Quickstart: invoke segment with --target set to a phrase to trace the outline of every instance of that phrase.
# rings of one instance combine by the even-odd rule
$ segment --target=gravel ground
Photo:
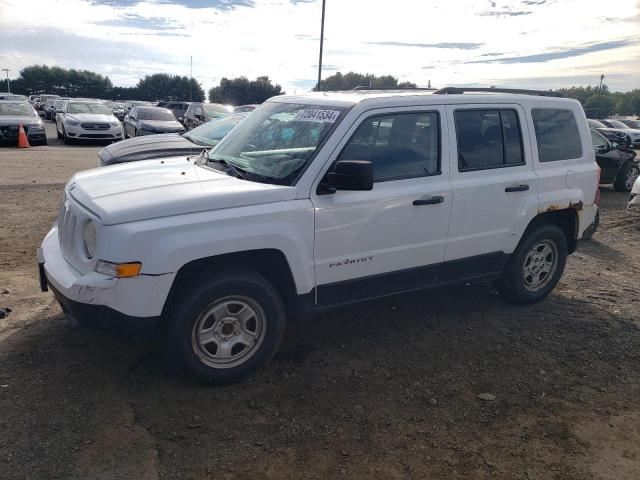
[[[640,479],[640,315],[637,296],[640,289],[640,216],[625,211],[627,195],[603,189],[601,229],[570,258],[562,282],[547,300],[529,307],[507,305],[488,284],[468,285],[387,299],[336,312],[292,329],[275,360],[247,382],[222,388],[205,388],[186,383],[165,370],[156,345],[133,343],[82,328],[66,319],[50,294],[39,293],[34,252],[55,216],[64,183],[73,171],[95,166],[97,147],[60,148],[51,146],[23,151],[0,149],[0,208],[3,224],[0,235],[0,306],[13,309],[0,323],[0,478],[43,479],[143,479],[452,478],[559,479]]]

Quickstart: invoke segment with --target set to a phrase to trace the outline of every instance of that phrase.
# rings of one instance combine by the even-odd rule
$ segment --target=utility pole
[[[193,58],[194,57],[190,56],[190,68],[189,87],[189,101],[192,101],[192,70],[193,64],[192,60]]]
[[[10,85],[9,74],[10,69],[4,68],[3,67],[2,71],[6,72],[7,86],[7,92],[10,93],[11,93],[10,89]]]
[[[322,8],[321,23],[320,46],[319,56],[318,71],[317,91],[320,91],[320,87],[322,68],[323,46],[324,36],[324,32],[325,10],[325,0],[322,0]]]
[[[600,94],[602,89],[603,79],[605,78],[605,74],[601,74],[600,79],[600,83],[597,95],[596,105],[596,109],[598,117],[602,116],[600,114],[599,108],[600,106],[599,102],[600,96]]]

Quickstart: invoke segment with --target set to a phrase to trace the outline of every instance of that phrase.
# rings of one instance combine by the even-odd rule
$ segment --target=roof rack
[[[477,92],[504,93],[529,95],[553,97],[562,97],[561,93],[550,91],[546,91],[522,89],[499,88],[489,87],[445,87],[432,92],[435,94],[463,94],[466,92],[472,93]]]
[[[421,91],[435,91],[435,88],[419,87],[388,87],[360,86],[356,86],[351,90],[397,90],[410,91],[414,90]]]

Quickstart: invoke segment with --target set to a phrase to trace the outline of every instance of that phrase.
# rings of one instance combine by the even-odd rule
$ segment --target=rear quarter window
[[[539,157],[540,162],[545,162],[575,159],[582,156],[582,147],[577,123],[574,115],[571,110],[565,109],[542,108],[540,109],[532,109],[531,113],[534,125]]]

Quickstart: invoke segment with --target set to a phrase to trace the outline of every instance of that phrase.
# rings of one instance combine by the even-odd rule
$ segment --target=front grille
[[[15,126],[11,125],[13,126],[4,126],[0,127],[0,131],[2,132],[3,137],[10,139],[17,139],[18,137],[19,130],[19,126],[15,125]],[[26,126],[22,126],[26,134],[28,133],[28,129]]]
[[[109,123],[83,123],[82,122],[81,127],[86,130],[107,130],[111,127]]]
[[[66,198],[62,203],[58,219],[58,238],[62,253],[66,260],[72,263],[73,251],[73,246],[77,221],[75,214],[70,209]]]

